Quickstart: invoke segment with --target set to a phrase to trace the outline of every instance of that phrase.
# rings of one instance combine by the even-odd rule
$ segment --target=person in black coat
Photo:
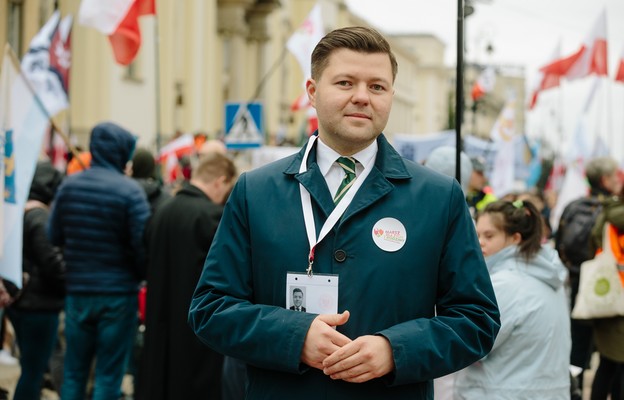
[[[221,399],[221,376],[223,357],[202,344],[186,322],[191,299],[222,214],[224,204],[235,181],[236,169],[233,163],[227,156],[217,153],[204,157],[192,172],[190,184],[181,188],[172,199],[166,202],[155,212],[146,231],[146,239],[148,254],[146,318],[145,339],[136,398],[148,400],[185,399]]]
[[[42,161],[37,164],[30,190],[28,200],[25,205],[23,232],[23,270],[24,278],[23,287],[7,310],[7,314],[15,330],[17,343],[20,350],[20,359],[21,373],[13,398],[17,400],[39,399],[45,373],[57,340],[57,333],[60,312],[64,306],[65,288],[65,264],[60,250],[51,244],[46,233],[46,226],[49,214],[49,207],[62,178],[62,174],[54,168],[50,162]]]
[[[131,170],[131,177],[135,179],[141,186],[145,192],[153,215],[160,205],[173,196],[165,189],[160,181],[157,177],[155,160],[153,154],[148,150],[144,148],[137,148],[133,154]]]

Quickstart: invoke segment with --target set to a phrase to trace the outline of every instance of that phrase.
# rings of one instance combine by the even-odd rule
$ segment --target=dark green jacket
[[[604,226],[607,221],[621,231],[624,231],[624,201],[614,196],[612,196],[603,200],[603,210],[599,215],[591,233],[590,240],[590,249],[592,255],[596,253],[597,249],[602,248],[602,241]]]
[[[229,200],[191,304],[189,321],[198,336],[215,350],[248,362],[250,383],[247,399],[433,399],[432,379],[468,366],[489,353],[500,325],[499,314],[491,283],[461,188],[455,180],[401,158],[382,135],[378,139],[379,148],[374,167],[338,224],[315,248],[315,273],[339,274],[339,311],[350,310],[351,318],[339,331],[352,339],[371,334],[383,335],[391,343],[396,370],[388,376],[358,385],[334,380],[299,362],[306,334],[315,315],[286,309],[286,274],[290,271],[305,272],[309,247],[303,220],[299,182],[310,192],[318,232],[334,206],[331,195],[316,162],[316,150],[311,151],[307,172],[298,174],[303,152],[242,175]],[[373,225],[386,217],[395,218],[405,226],[407,237],[405,245],[396,252],[384,252],[373,241]],[[346,259],[336,254],[341,249]]]
[[[613,360],[620,362],[624,362],[624,335],[624,317],[618,317],[616,318],[600,319],[594,321],[594,341],[599,352],[603,355]],[[608,222],[617,228],[620,232],[624,232],[624,201],[616,197],[611,197],[603,202],[603,211],[599,216],[597,221],[592,230],[591,241],[592,251],[602,247],[602,237],[605,223]]]

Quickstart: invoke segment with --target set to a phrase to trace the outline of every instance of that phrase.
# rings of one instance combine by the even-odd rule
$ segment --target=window
[[[22,53],[22,39],[23,17],[23,0],[8,0],[7,15],[7,41],[18,55]]]

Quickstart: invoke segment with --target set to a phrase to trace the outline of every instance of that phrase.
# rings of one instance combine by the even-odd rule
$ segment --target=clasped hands
[[[341,379],[347,382],[360,383],[383,376],[394,370],[394,362],[390,343],[384,336],[370,335],[362,336],[352,340],[337,331],[334,327],[344,325],[350,317],[350,313],[346,311],[341,314],[320,314],[313,321],[306,336],[301,356],[302,362],[314,368],[321,370],[335,380]]]

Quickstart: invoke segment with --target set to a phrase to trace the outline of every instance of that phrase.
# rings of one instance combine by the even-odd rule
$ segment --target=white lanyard
[[[316,231],[312,208],[310,194],[300,182],[300,187],[301,199],[304,217],[304,222],[309,243],[310,248],[309,257],[309,264],[306,271],[309,276],[313,276],[312,267],[314,259],[314,251],[316,246],[331,230],[339,220],[353,199],[356,193],[363,183],[370,172],[372,168],[369,164],[369,167],[364,166],[364,170],[356,179],[354,183],[327,218],[321,229],[318,239],[316,237]],[[318,135],[312,135],[308,142],[299,171],[299,173],[303,173],[307,171],[307,160],[310,152]]]

